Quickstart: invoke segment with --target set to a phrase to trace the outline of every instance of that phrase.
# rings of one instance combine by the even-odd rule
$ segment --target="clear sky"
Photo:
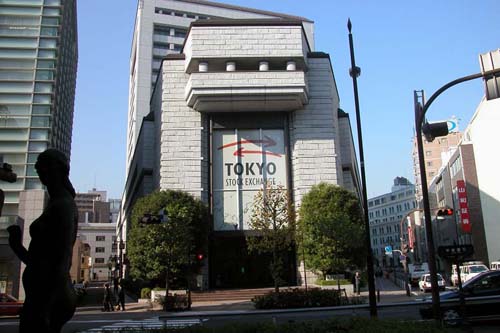
[[[374,1],[280,0],[226,0],[220,2],[307,17],[315,22],[315,39],[316,49],[330,54],[340,97],[340,107],[350,114],[352,127],[356,128],[352,83],[348,73],[350,66],[347,19],[351,17],[357,66],[361,67],[362,73],[358,80],[363,131],[368,198],[389,192],[395,176],[405,176],[414,182],[411,158],[411,140],[414,126],[413,91],[423,89],[428,97],[444,84],[459,77],[479,72],[478,54],[500,48],[500,1],[494,0],[475,1],[471,0]],[[125,157],[130,49],[137,0],[78,0],[79,58],[72,151],[71,178],[77,190],[84,192],[94,187],[108,191],[108,197],[121,198],[125,180]],[[460,120],[460,129],[465,128],[484,93],[483,82],[476,80],[453,87],[437,99],[427,114],[429,120],[443,120],[455,115]]]

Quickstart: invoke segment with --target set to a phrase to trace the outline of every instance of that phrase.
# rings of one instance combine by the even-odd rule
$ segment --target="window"
[[[59,25],[59,18],[55,17],[43,17],[42,20],[42,25],[51,25],[55,26]]]
[[[425,151],[425,156],[431,156],[432,155],[432,151]]]
[[[105,241],[105,236],[101,235],[97,235],[99,236],[96,236],[96,241]]]
[[[98,264],[103,264],[105,262],[104,258],[95,258],[95,263]]]
[[[33,114],[50,114],[50,106],[48,105],[34,105],[32,110]]]
[[[175,29],[175,31],[174,36],[177,37],[185,38],[186,36],[187,31],[185,30],[179,29]]]
[[[31,126],[34,127],[49,127],[50,125],[50,119],[49,117],[45,117],[33,116]]]
[[[47,149],[47,143],[45,142],[29,142],[28,151],[33,152],[41,152]]]
[[[98,253],[103,253],[105,252],[105,248],[103,247],[96,247],[95,252]]]
[[[36,73],[36,80],[53,80],[54,78],[54,72],[49,70],[37,70]]]
[[[47,68],[51,69],[55,68],[55,61],[53,60],[38,60],[37,64],[37,68]]]
[[[40,33],[41,36],[57,36],[58,34],[58,28],[52,27],[42,27]]]
[[[36,129],[32,129],[30,133],[30,139],[35,140],[48,140],[49,138],[49,132],[48,130]]]

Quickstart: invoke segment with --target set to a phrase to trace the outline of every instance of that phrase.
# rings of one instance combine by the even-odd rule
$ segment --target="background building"
[[[4,162],[11,164],[19,179],[14,183],[1,182],[0,186],[5,193],[5,203],[0,220],[0,286],[6,286],[6,291],[20,298],[24,298],[24,292],[19,284],[20,275],[24,269],[8,246],[6,228],[12,224],[20,224],[24,231],[23,241],[27,247],[30,239],[28,232],[30,224],[42,212],[46,198],[42,193],[42,187],[34,167],[38,154],[48,148],[57,148],[70,157],[78,51],[77,41],[76,0],[41,0],[23,1],[7,0],[0,3],[0,155]]]
[[[106,199],[106,191],[96,191],[96,189],[91,190],[86,193],[77,193],[75,198],[75,202],[77,206],[78,210],[78,217],[79,223],[108,223],[112,222],[110,210],[110,203]]]
[[[78,230],[79,237],[82,242],[88,246],[88,264],[80,273],[84,280],[88,276],[90,281],[106,281],[110,279],[113,273],[112,270],[117,253],[116,242],[116,225],[109,223],[79,223]]]
[[[442,163],[441,167],[429,182],[429,202],[431,210],[433,235],[436,249],[440,246],[458,244],[469,244],[474,246],[474,253],[469,259],[479,260],[487,264],[500,258],[500,246],[497,239],[500,231],[500,224],[498,218],[498,212],[500,208],[500,181],[498,175],[495,151],[498,140],[496,125],[500,120],[500,106],[498,78],[487,78],[486,95],[480,103],[456,147],[450,149]],[[500,49],[480,55],[481,68],[491,69],[500,67]],[[449,276],[451,269],[451,262],[438,257],[438,269]],[[451,208],[455,211],[452,216],[437,217],[437,211],[444,208]]]
[[[48,148],[58,148],[70,158],[75,89],[78,53],[77,43],[76,0],[35,0],[33,1],[1,1],[0,6],[1,17],[0,24],[0,152],[5,162],[11,164],[18,177],[16,183],[1,183],[6,196],[3,215],[0,219],[5,225],[6,221],[14,222],[18,213],[19,195],[21,190],[38,189],[42,187],[34,168],[38,154]]]
[[[440,137],[429,143],[423,136],[423,148],[425,157],[426,169],[426,174],[427,184],[430,184],[432,180],[437,174],[442,165],[448,161],[451,155],[458,145],[462,137],[462,133],[458,132],[457,121],[455,120],[450,120],[448,125],[452,124],[453,130],[446,136]],[[420,172],[416,136],[413,139],[413,148],[412,152],[414,176],[416,189],[416,199],[418,204],[422,200]]]
[[[395,177],[391,192],[372,198],[368,199],[368,204],[370,231],[371,244],[374,257],[379,266],[393,266],[399,262],[399,252],[394,252],[393,256],[386,256],[385,251],[385,246],[391,246],[393,250],[401,250],[401,242],[408,244],[409,240],[412,235],[408,233],[407,217],[409,213],[416,209],[415,190],[415,186],[407,179],[403,177]]]
[[[500,193],[496,165],[491,159],[496,140],[495,123],[500,120],[500,99],[489,100],[483,99],[464,132],[464,137],[452,155],[450,159],[441,169],[430,185],[430,199],[439,207],[448,207],[454,209],[455,214],[442,220],[433,220],[433,228],[435,235],[436,246],[458,244],[472,244],[474,248],[473,258],[487,263],[500,259],[500,247],[496,236],[500,231],[500,224],[498,220],[498,212],[500,208]],[[441,260],[442,270],[449,270],[451,263]]]
[[[101,281],[108,280],[115,272],[118,266],[118,247],[116,233],[116,220],[113,219],[113,213],[115,217],[120,206],[116,207],[120,200],[114,199],[107,200],[107,192],[94,189],[85,193],[77,193],[75,200],[78,210],[79,215],[78,228],[78,238],[81,245],[79,246],[80,258],[77,260],[74,253],[73,266],[80,266],[78,281],[84,280],[91,281]]]

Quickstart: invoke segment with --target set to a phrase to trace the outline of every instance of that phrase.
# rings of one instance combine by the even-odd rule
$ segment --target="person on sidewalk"
[[[355,276],[355,292],[359,297],[360,293],[360,289],[361,277],[359,271],[356,271]]]
[[[118,288],[118,305],[117,310],[119,310],[121,306],[121,311],[125,311],[125,294],[123,286],[121,282],[120,281]]]
[[[105,283],[104,287],[105,287],[104,293],[103,306],[103,311],[107,312],[110,311],[114,311],[114,309],[112,299],[112,293],[110,287],[108,283]]]
[[[375,283],[377,298],[378,302],[380,302],[380,293],[382,289],[382,282],[383,272],[381,268],[379,267],[377,267],[375,271]]]

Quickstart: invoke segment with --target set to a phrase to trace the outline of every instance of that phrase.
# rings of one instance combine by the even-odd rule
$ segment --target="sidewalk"
[[[414,295],[408,297],[405,290],[394,283],[394,281],[388,278],[380,277],[381,278],[376,278],[375,283],[376,290],[380,290],[380,303],[383,304],[402,302],[410,302],[415,300]],[[361,295],[368,297],[368,291],[366,290],[362,292],[361,291]]]

